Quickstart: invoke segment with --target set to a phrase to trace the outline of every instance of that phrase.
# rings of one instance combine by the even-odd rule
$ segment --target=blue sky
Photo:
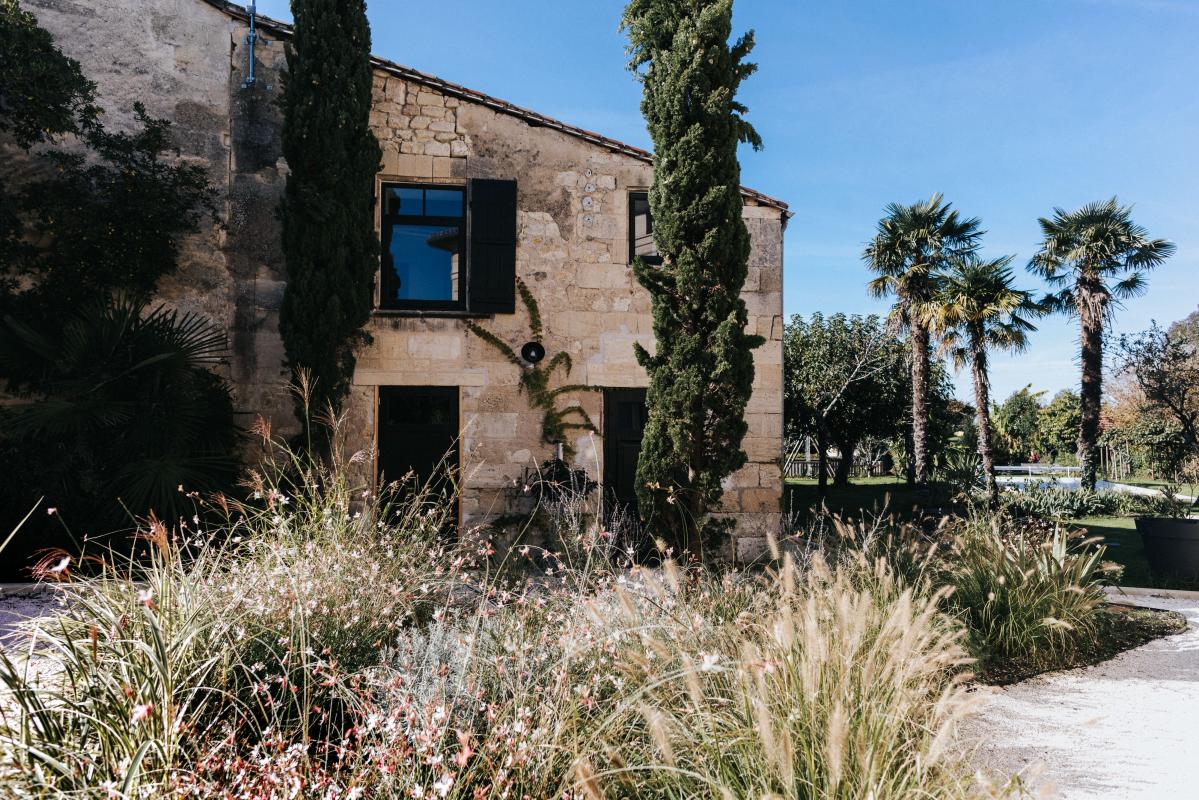
[[[1037,217],[1116,194],[1152,234],[1176,241],[1178,255],[1150,276],[1148,293],[1118,312],[1117,329],[1134,330],[1181,318],[1199,303],[1199,0],[860,0],[849,2],[738,0],[735,26],[756,31],[758,72],[740,94],[767,146],[741,154],[745,184],[787,200],[795,214],[786,237],[785,313],[884,312],[887,306],[866,296],[867,272],[859,256],[887,202],[912,202],[939,190],[963,212],[983,218],[987,255],[1013,254],[1022,266],[1037,247]],[[650,146],[638,108],[640,88],[626,71],[618,0],[441,0],[432,4],[375,0],[369,8],[376,54],[635,144]],[[992,376],[998,398],[1028,384],[1051,392],[1077,384],[1076,328],[1066,319],[1043,320],[1026,354],[994,358]],[[263,0],[260,12],[287,20],[287,0]],[[1039,290],[1037,279],[1021,271],[1022,285]],[[966,375],[958,377],[959,395],[969,397]]]

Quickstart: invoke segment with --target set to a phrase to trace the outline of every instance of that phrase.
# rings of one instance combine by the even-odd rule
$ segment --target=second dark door
[[[603,482],[607,505],[622,506],[631,511],[631,518],[635,519],[637,515],[636,471],[647,417],[646,402],[646,390],[638,388],[604,389],[604,457]]]
[[[456,499],[454,490],[458,467],[459,404],[457,387],[380,387],[379,394],[378,462],[381,485],[385,482],[400,481],[411,475],[405,486],[408,491],[424,491],[429,502],[450,503],[456,520]]]

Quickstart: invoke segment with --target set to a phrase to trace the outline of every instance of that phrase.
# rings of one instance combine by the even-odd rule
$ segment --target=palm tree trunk
[[[1100,424],[1102,389],[1103,342],[1103,326],[1102,313],[1084,292],[1080,292],[1079,314],[1081,333],[1081,372],[1080,405],[1081,419],[1078,440],[1078,457],[1081,468],[1081,483],[1083,488],[1092,490],[1096,487],[1098,464],[1098,443]]]
[[[929,476],[928,419],[927,401],[930,339],[927,327],[922,324],[914,322],[910,333],[911,345],[912,415],[913,454],[916,484],[920,486],[926,486]]]
[[[981,336],[971,335],[972,366],[976,412],[976,424],[978,428],[978,452],[981,459],[989,502],[992,508],[998,507],[998,489],[995,474],[994,456],[989,408],[989,383],[987,355]]]
[[[903,444],[903,449],[905,458],[904,469],[904,475],[906,484],[910,489],[916,485],[915,472],[915,460],[913,452],[913,439],[911,429],[910,418],[908,422],[904,427]]]
[[[844,487],[848,486],[849,478],[853,465],[854,454],[856,450],[857,441],[850,439],[846,439],[837,441],[837,446],[841,453],[841,459],[838,464],[834,478],[834,486],[840,487]]]
[[[827,426],[822,418],[818,423],[817,430],[818,470],[818,496],[822,499],[827,495],[828,479],[828,459],[827,452],[830,441]]]

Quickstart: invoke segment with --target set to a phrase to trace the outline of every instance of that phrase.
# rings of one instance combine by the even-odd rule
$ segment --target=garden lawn
[[[853,479],[847,487],[836,487],[830,482],[825,503],[829,511],[835,514],[861,519],[864,515],[873,515],[886,509],[902,518],[910,517],[915,507],[929,504],[930,494],[908,486],[904,479],[890,476]],[[788,479],[786,483],[786,512],[792,516],[806,517],[819,510],[820,501],[816,479]],[[939,494],[934,491],[932,496]]]
[[[830,483],[825,503],[829,511],[835,514],[860,519],[877,513],[885,508],[904,520],[909,517],[916,506],[942,503],[935,489],[930,496],[908,486],[902,478],[885,476],[853,479],[847,487],[835,487]],[[1166,585],[1156,582],[1149,571],[1140,536],[1136,531],[1134,517],[1089,517],[1062,521],[1074,529],[1085,528],[1092,536],[1101,536],[1108,547],[1107,558],[1125,567],[1118,584],[1127,586],[1170,588],[1197,588],[1193,586]],[[813,479],[789,479],[786,483],[786,509],[789,514],[802,520],[810,518],[819,508],[818,483]]]
[[[1125,567],[1119,582],[1122,586],[1151,587],[1156,585],[1149,570],[1140,536],[1135,529],[1135,520],[1131,517],[1088,517],[1066,522],[1072,527],[1085,528],[1090,535],[1103,537],[1108,559]]]

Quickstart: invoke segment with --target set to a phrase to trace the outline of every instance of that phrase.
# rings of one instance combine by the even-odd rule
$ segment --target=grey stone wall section
[[[232,349],[225,369],[245,425],[261,414],[283,433],[296,430],[278,326],[284,279],[277,209],[288,172],[281,153],[280,73],[285,69],[282,42],[268,25],[254,48],[256,83],[243,88],[248,60],[246,23],[201,0],[23,0],[98,85],[110,126],[128,127],[134,100],[173,122],[182,158],[205,164],[219,193],[220,219],[186,242],[179,271],[161,282],[160,299],[174,306],[204,314],[227,328]],[[562,380],[598,388],[643,387],[648,380],[632,354],[634,341],[653,348],[649,298],[628,269],[627,192],[649,186],[653,173],[642,152],[556,123],[531,120],[492,98],[430,83],[432,79],[378,65],[371,122],[383,150],[379,179],[461,184],[476,176],[519,180],[517,269],[540,303],[549,348],[571,353],[575,370]],[[367,326],[375,341],[362,349],[347,409],[347,447],[373,453],[377,388],[388,384],[459,386],[462,421],[462,519],[469,526],[509,510],[510,487],[526,468],[550,456],[552,448],[540,442],[540,418],[519,390],[517,369],[467,330],[461,320],[379,314]],[[768,340],[755,354],[754,393],[747,409],[746,466],[726,479],[722,512],[738,524],[735,555],[743,561],[757,556],[781,523],[783,210],[749,195],[744,211],[753,246],[744,296],[752,330]],[[483,326],[510,342],[524,342],[528,320],[519,312],[480,321]],[[576,439],[577,464],[602,477],[601,439],[584,434]],[[561,402],[579,402],[602,427],[602,395],[586,391]]]
[[[248,29],[237,25],[232,39],[228,89],[230,100],[230,176],[225,249],[234,286],[231,337],[234,383],[238,386],[245,413],[272,419],[281,433],[298,430],[291,409],[283,346],[277,326],[285,282],[285,266],[280,245],[281,228],[278,213],[288,171],[282,153],[281,75],[287,66],[281,42],[260,32],[253,48],[255,80],[247,84],[250,47],[245,37]]]

